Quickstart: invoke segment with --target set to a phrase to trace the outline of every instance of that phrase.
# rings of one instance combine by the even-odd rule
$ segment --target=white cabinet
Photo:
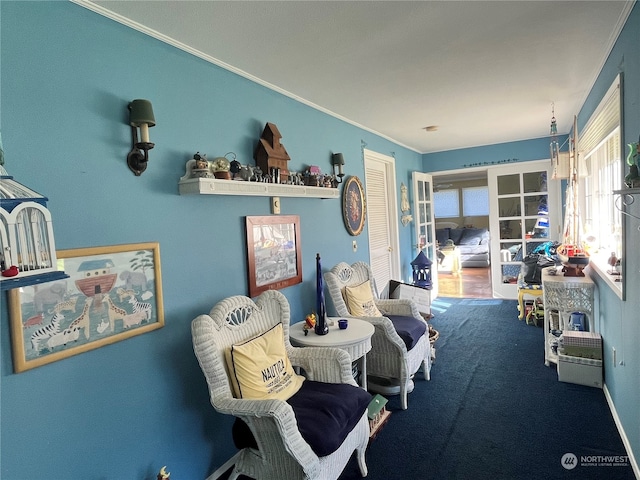
[[[581,312],[585,314],[587,331],[596,331],[596,308],[595,304],[596,292],[596,286],[587,274],[583,277],[566,277],[561,270],[554,267],[544,268],[542,275],[542,281],[544,305],[544,339],[545,365],[552,363],[558,364],[558,356],[553,346],[557,338],[551,331],[562,331],[568,328],[572,312]],[[555,271],[555,275],[551,274]]]

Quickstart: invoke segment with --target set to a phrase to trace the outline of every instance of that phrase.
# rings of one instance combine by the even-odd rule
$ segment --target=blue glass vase
[[[323,282],[320,256],[319,252],[316,257],[317,281],[317,292],[316,304],[317,316],[314,330],[317,335],[326,335],[329,331],[326,315]]]

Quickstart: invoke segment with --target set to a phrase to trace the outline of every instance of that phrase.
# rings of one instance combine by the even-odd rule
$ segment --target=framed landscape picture
[[[300,230],[300,223],[299,216],[293,215],[275,215],[273,216],[246,216],[246,225],[249,296],[254,297],[267,290],[284,288],[302,282],[302,268]]]
[[[8,290],[14,370],[20,372],[81,353],[162,327],[164,323],[159,243],[140,243],[123,245],[57,251],[58,268],[68,274],[69,278]]]

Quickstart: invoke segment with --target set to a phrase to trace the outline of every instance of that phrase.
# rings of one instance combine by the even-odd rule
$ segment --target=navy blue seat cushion
[[[321,457],[331,454],[340,447],[346,437],[354,428],[366,410],[372,398],[371,394],[356,386],[345,384],[334,384],[305,380],[298,392],[286,401],[293,409],[301,435],[317,456]],[[234,443],[238,449],[247,448],[257,448],[255,440],[248,427],[242,420],[236,419],[232,431]]]
[[[386,315],[392,322],[397,333],[404,342],[406,346],[407,350],[411,350],[425,333],[427,328],[426,323],[410,316]]]

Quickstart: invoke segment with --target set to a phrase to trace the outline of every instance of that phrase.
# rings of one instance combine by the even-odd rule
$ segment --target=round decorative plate
[[[366,217],[366,201],[363,186],[360,180],[357,176],[351,176],[345,182],[343,190],[343,217],[347,231],[354,236],[359,235],[363,230]]]

